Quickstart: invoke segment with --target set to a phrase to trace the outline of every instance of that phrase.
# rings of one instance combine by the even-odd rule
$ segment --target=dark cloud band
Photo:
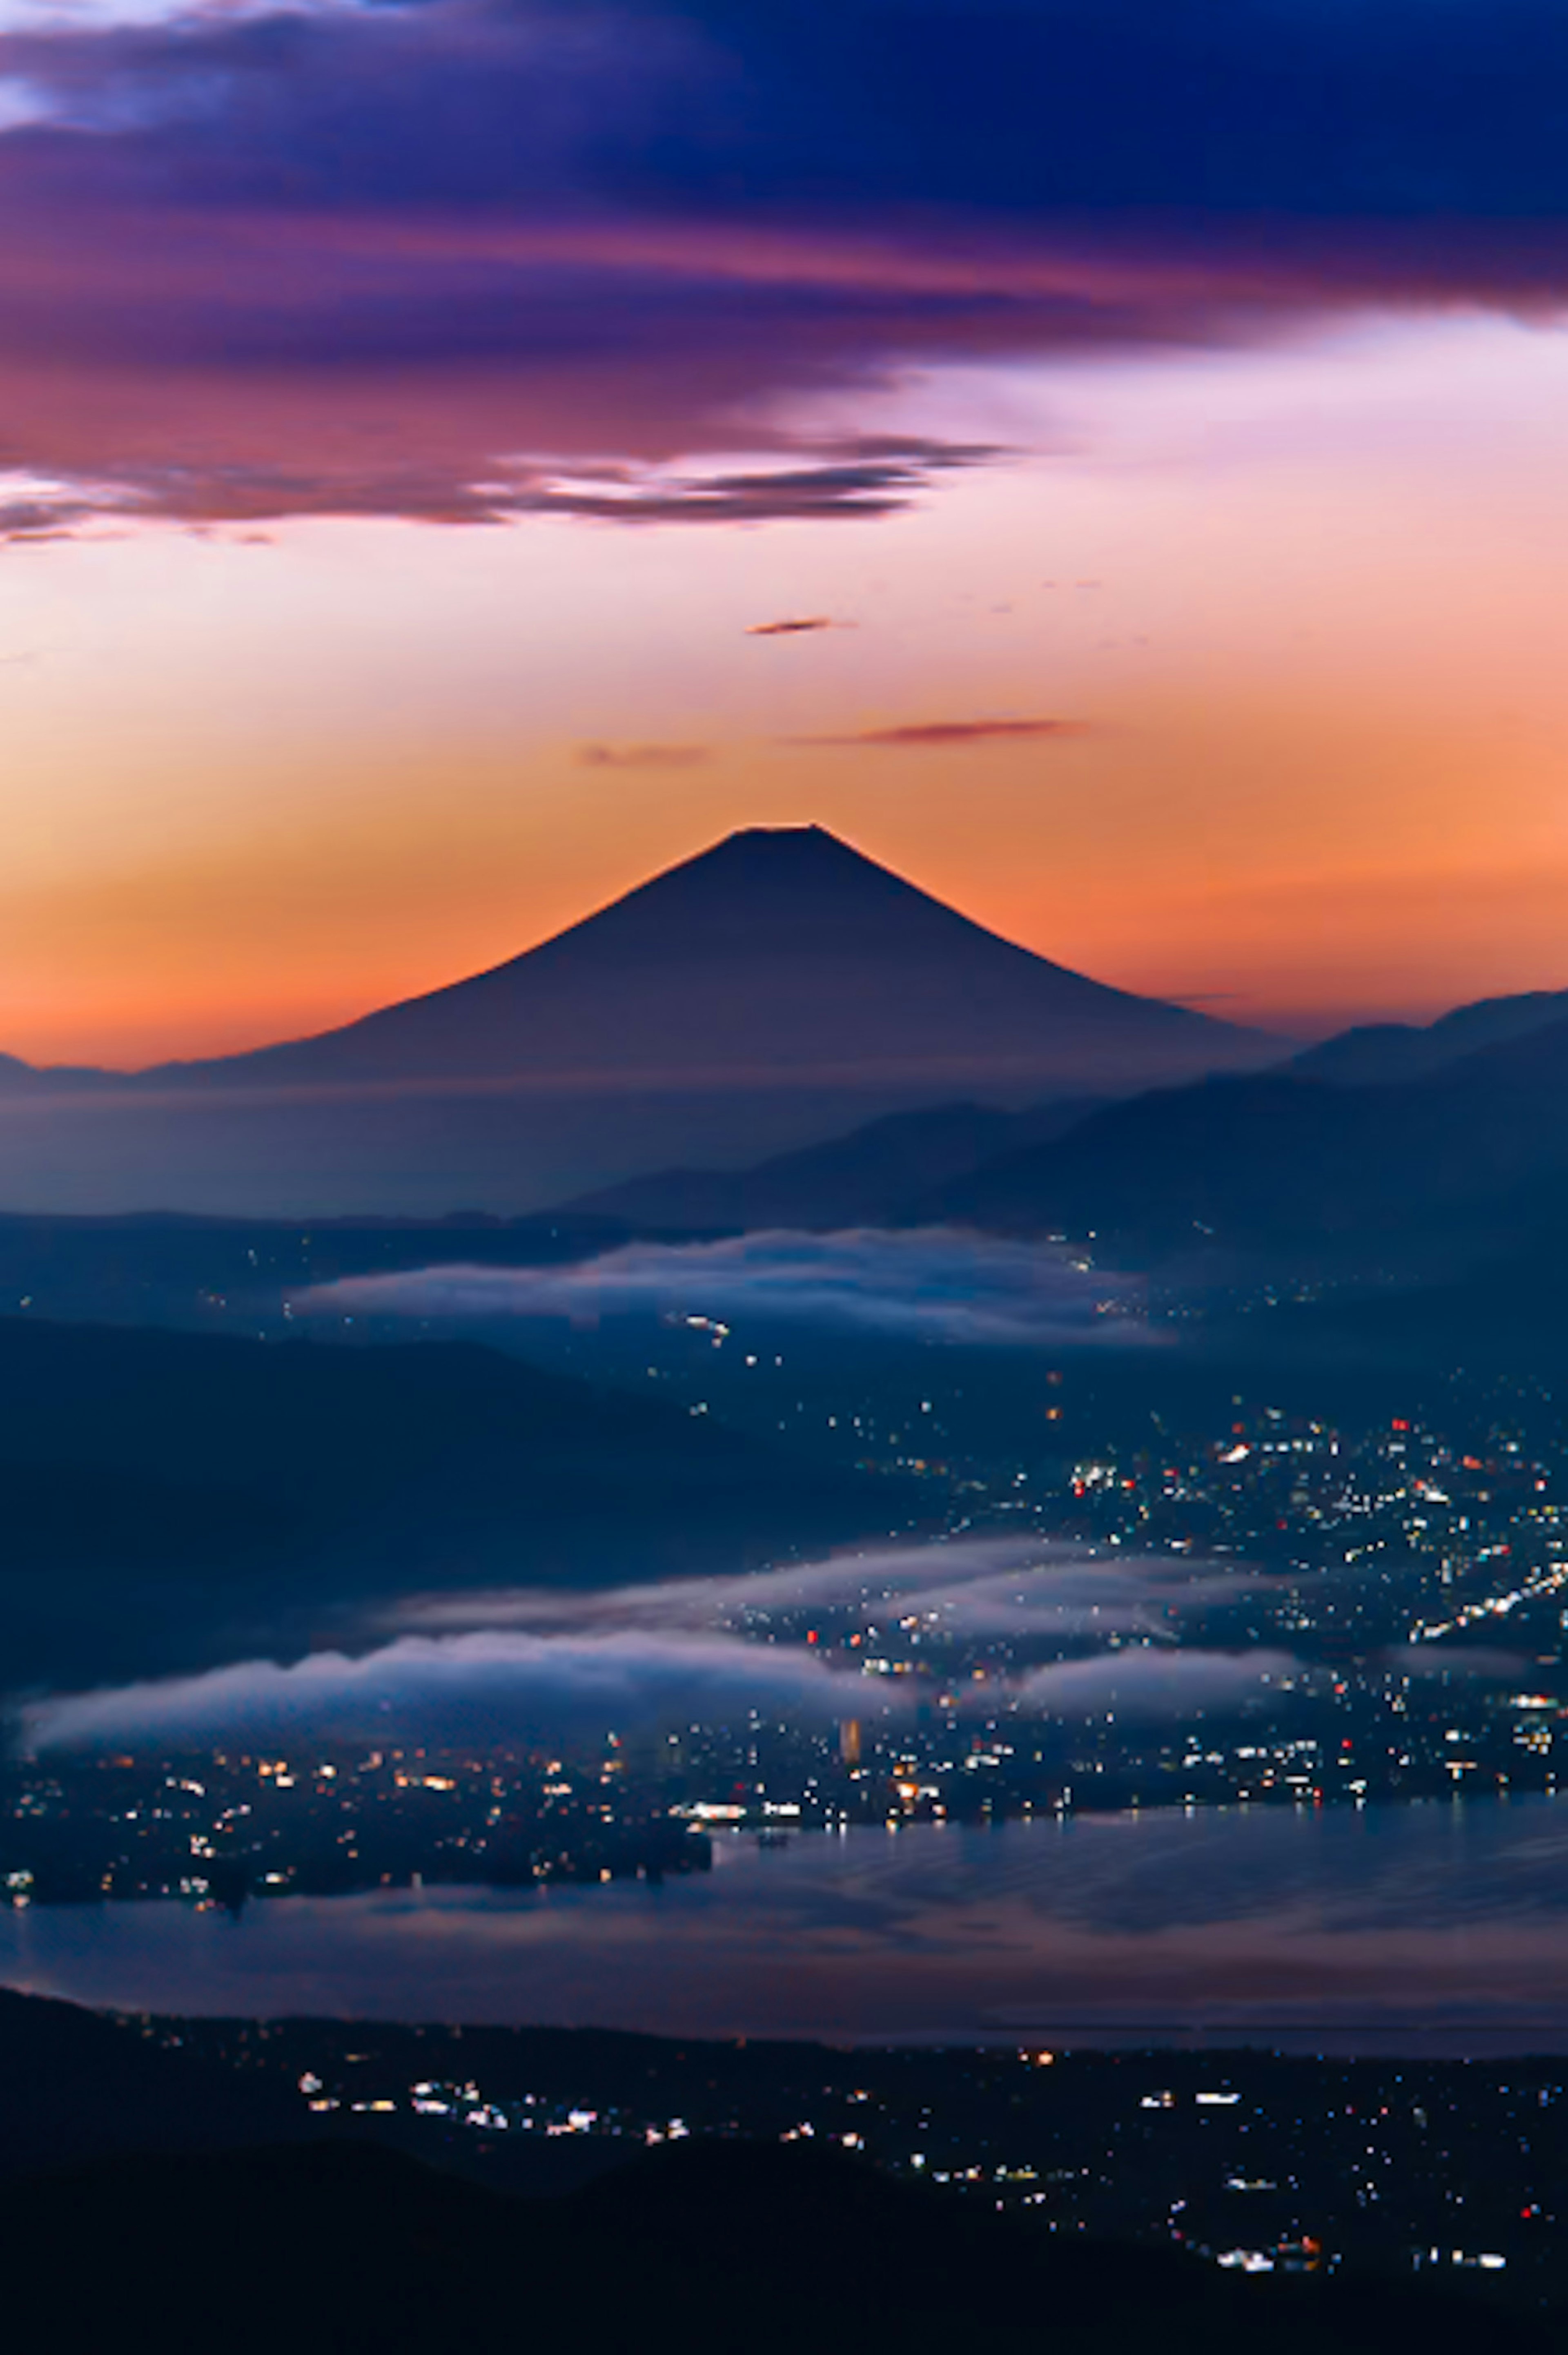
[[[867,730],[846,735],[828,735],[794,738],[784,741],[800,747],[832,749],[925,748],[938,749],[988,742],[1071,737],[1086,733],[1085,723],[1057,719],[1021,719],[919,722]]]
[[[334,5],[0,35],[0,199],[12,231],[0,256],[0,408],[16,491],[0,486],[0,530],[25,540],[146,517],[207,524],[323,514],[486,523],[538,514],[625,525],[887,517],[976,453],[912,440],[802,452],[757,423],[793,396],[883,384],[900,370],[991,358],[1247,343],[1344,306],[1481,302],[1550,314],[1568,292],[1568,146],[1560,134],[1568,20],[1555,0],[1371,0],[1360,8],[1298,0],[805,0],[785,11],[715,0],[565,7],[550,0],[428,0],[420,6]]]

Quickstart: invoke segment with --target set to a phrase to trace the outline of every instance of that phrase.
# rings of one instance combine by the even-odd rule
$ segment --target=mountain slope
[[[1124,2355],[1158,2345],[1173,2355],[1246,2355],[1263,2342],[1281,2355],[1373,2355],[1409,2343],[1433,2355],[1461,2355],[1481,2336],[1501,2355],[1552,2345],[1556,2318],[1520,2317],[1410,2284],[1356,2278],[1238,2280],[1173,2249],[1083,2241],[927,2185],[891,2179],[838,2151],[693,2138],[669,2143],[564,2199],[519,2200],[355,2142],[99,2163],[11,2183],[0,2206],[10,2310],[26,2339],[76,2355],[125,2339],[127,2316],[157,2316],[156,2345],[169,2355],[221,2346],[235,2355],[462,2355],[563,2345],[594,2355],[636,2347],[690,2355],[790,2355],[824,2336],[851,2348],[932,2355],[971,2342],[1001,2355]]]
[[[1001,1157],[927,1201],[926,1213],[1013,1230],[1092,1231],[1138,1251],[1180,1249],[1204,1236],[1241,1249],[1299,1243],[1329,1245],[1375,1257],[1481,1248],[1507,1223],[1554,1214],[1568,1171],[1568,1021],[1474,1053],[1409,1084],[1346,1088],[1278,1073],[1150,1093],[1098,1114],[1057,1143]]]
[[[1019,1114],[967,1103],[890,1115],[819,1146],[773,1158],[746,1170],[676,1169],[652,1174],[564,1206],[561,1216],[606,1218],[631,1230],[680,1232],[779,1227],[810,1231],[901,1222],[933,1188],[952,1184],[1002,1154],[1055,1139],[1099,1107],[1097,1098],[1067,1098]]]
[[[145,2037],[128,2023],[64,2002],[0,1987],[0,2183],[26,2171],[122,2156],[221,2150],[302,2138],[302,2106],[275,2081],[239,2073]]]
[[[244,1646],[299,1650],[325,1636],[342,1640],[365,1608],[413,1590],[501,1582],[585,1586],[719,1569],[892,1529],[907,1501],[896,1485],[810,1463],[657,1400],[592,1387],[467,1343],[352,1348],[0,1320],[0,1491],[6,1508],[0,1562],[0,1687],[80,1682],[204,1665]]]
[[[797,827],[737,833],[510,963],[322,1036],[224,1059],[71,1083],[45,1072],[0,1089],[0,1208],[98,1213],[170,1209],[242,1217],[526,1212],[668,1166],[736,1167],[809,1146],[888,1114],[969,1096],[1020,1106],[1055,1094],[1118,1092],[1277,1060],[1283,1043],[1070,973],[991,933],[817,827]]]
[[[21,1096],[69,1091],[87,1091],[119,1088],[126,1084],[126,1075],[86,1067],[35,1066],[9,1054],[0,1053],[0,1099],[8,1094]]]
[[[1474,1002],[1456,1008],[1426,1026],[1393,1024],[1359,1026],[1323,1041],[1294,1058],[1287,1068],[1297,1075],[1344,1084],[1395,1083],[1421,1077],[1477,1050],[1526,1036],[1568,1018],[1568,991],[1538,991]]]
[[[148,1082],[271,1084],[604,1075],[623,1081],[736,1081],[859,1072],[904,1082],[960,1072],[1004,1085],[1090,1072],[1107,1082],[1255,1064],[1279,1050],[1275,1042],[1202,1015],[1100,985],[1002,940],[816,826],[737,832],[509,963],[317,1038],[207,1063],[168,1066],[142,1076]]]

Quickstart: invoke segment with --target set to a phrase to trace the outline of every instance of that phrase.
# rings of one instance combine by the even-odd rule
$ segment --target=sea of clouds
[[[452,1265],[344,1280],[295,1295],[292,1313],[410,1317],[431,1321],[555,1318],[586,1324],[614,1316],[699,1314],[725,1321],[787,1322],[864,1329],[975,1345],[1145,1344],[1153,1337],[1142,1317],[1139,1279],[1089,1267],[1062,1247],[939,1228],[895,1232],[860,1229],[820,1235],[782,1230],[694,1243],[632,1242],[586,1262],[541,1269]]]
[[[691,1580],[582,1594],[539,1589],[413,1600],[382,1621],[361,1651],[321,1650],[292,1662],[254,1657],[204,1673],[32,1700],[22,1712],[20,1738],[29,1752],[155,1739],[371,1736],[395,1723],[401,1738],[520,1742],[695,1721],[743,1722],[750,1712],[821,1721],[905,1713],[934,1689],[926,1678],[863,1673],[857,1653],[805,1641],[798,1614],[836,1611],[859,1626],[916,1614],[932,1631],[1010,1635],[1081,1653],[1086,1638],[1103,1648],[962,1689],[959,1706],[989,1714],[1015,1704],[1029,1712],[1079,1718],[1107,1710],[1155,1718],[1236,1703],[1299,1668],[1284,1653],[1177,1648],[1184,1614],[1252,1582],[1245,1570],[1082,1551],[1004,1537],[885,1548],[732,1580]]]
[[[853,1550],[764,1572],[577,1592],[540,1587],[440,1593],[403,1600],[364,1625],[359,1647],[317,1650],[296,1661],[256,1657],[202,1673],[28,1700],[17,1711],[13,1729],[29,1753],[153,1739],[364,1737],[519,1742],[702,1722],[739,1725],[752,1716],[815,1721],[898,1717],[943,1692],[962,1715],[1174,1721],[1238,1707],[1314,1674],[1309,1665],[1277,1646],[1216,1648],[1193,1622],[1205,1612],[1282,1583],[1249,1565],[1069,1545],[1025,1536],[966,1536]],[[976,1682],[867,1671],[868,1648],[842,1641],[850,1631],[886,1630],[894,1621],[917,1625],[923,1639],[1012,1639],[1022,1657]],[[1522,1656],[1473,1645],[1408,1644],[1385,1650],[1382,1664],[1394,1675],[1516,1682],[1529,1674]],[[821,1616],[825,1640],[807,1641],[807,1624]]]

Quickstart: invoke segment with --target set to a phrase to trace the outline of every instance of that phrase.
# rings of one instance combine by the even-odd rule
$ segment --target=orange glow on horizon
[[[1383,1014],[1428,1016],[1467,997],[1566,984],[1568,698],[1556,627],[1568,576],[1568,344],[1495,320],[1388,329],[1315,348],[1052,373],[979,368],[887,396],[884,419],[1037,453],[950,480],[906,516],[736,529],[621,528],[550,519],[485,530],[317,519],[249,537],[153,529],[9,549],[0,585],[0,697],[7,725],[6,870],[0,890],[0,1049],[40,1061],[139,1062],[237,1049],[321,1028],[505,960],[739,825],[819,822],[1006,936],[1104,980],[1300,1035]],[[831,617],[832,629],[769,630],[788,615]]]

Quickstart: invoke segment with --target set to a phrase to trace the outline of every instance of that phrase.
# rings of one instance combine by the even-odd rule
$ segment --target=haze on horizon
[[[870,0],[772,27],[718,0],[572,11],[461,0],[376,7],[9,6],[0,12],[0,184],[29,231],[0,262],[6,442],[0,488],[0,700],[8,739],[0,1049],[37,1060],[139,1064],[298,1037],[503,961],[736,826],[818,821],[1007,937],[1105,981],[1297,1035],[1506,991],[1562,986],[1568,699],[1556,623],[1568,580],[1568,251],[1552,223],[1565,170],[1552,107],[1563,27],[1541,0],[1334,12],[1240,0],[1189,12],[1022,0],[1001,12]]]

